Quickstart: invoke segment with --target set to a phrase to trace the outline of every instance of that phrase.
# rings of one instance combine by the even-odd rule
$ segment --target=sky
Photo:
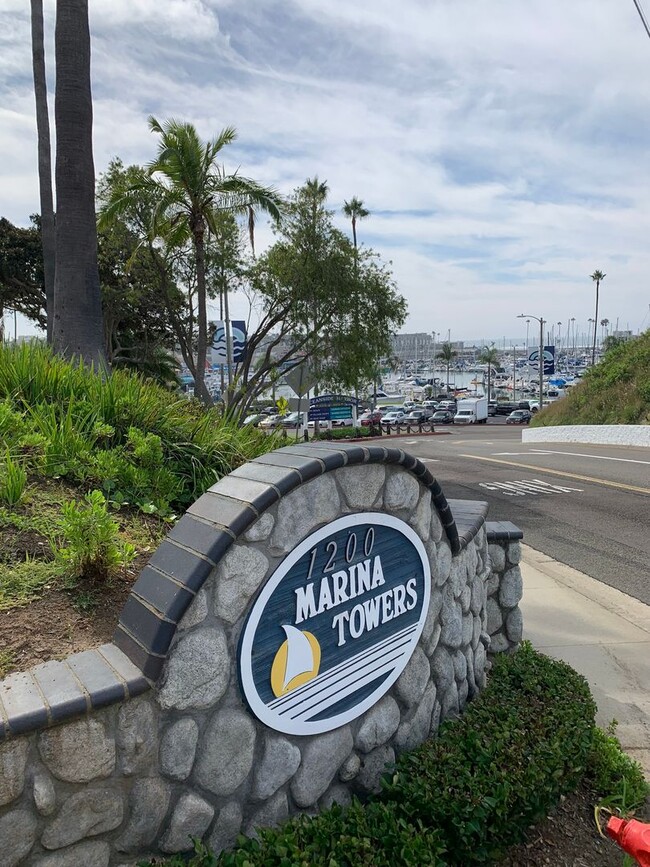
[[[358,226],[359,239],[390,261],[410,313],[402,331],[435,331],[453,339],[488,340],[526,333],[516,314],[526,313],[586,330],[588,317],[594,316],[595,290],[590,275],[596,268],[606,273],[598,316],[635,332],[650,325],[650,43],[632,0],[287,0],[90,0],[95,167],[98,175],[117,154],[127,163],[152,160],[157,142],[146,126],[148,115],[192,121],[206,139],[232,124],[239,137],[224,153],[224,166],[288,193],[314,175],[327,182],[339,227],[350,230],[341,212],[343,201],[357,195],[372,214]],[[0,0],[0,214],[23,226],[39,208],[28,0]],[[44,0],[52,126],[54,122],[54,0]],[[256,243],[259,250],[273,240],[269,228],[261,224]],[[233,297],[233,316],[245,315],[243,299]]]

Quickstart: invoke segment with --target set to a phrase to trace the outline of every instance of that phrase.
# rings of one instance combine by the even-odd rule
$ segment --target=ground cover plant
[[[533,417],[530,427],[577,424],[650,424],[650,330],[632,340],[614,345],[596,366],[587,370],[583,379],[579,384],[571,388],[565,397],[552,403]]]
[[[240,464],[277,445],[275,437],[221,419],[216,409],[209,409],[123,370],[108,376],[55,357],[44,345],[0,346],[0,630],[3,640],[0,674],[109,639],[130,586],[176,517],[214,482]],[[87,626],[89,644],[79,646],[79,636]],[[59,634],[57,641],[46,637],[40,628]],[[87,613],[87,622],[77,622],[79,611]],[[38,600],[46,596],[48,605],[39,607]]]
[[[195,867],[284,867],[310,865],[349,867],[360,865],[434,865],[438,867],[497,863],[509,847],[520,842],[532,824],[545,817],[556,804],[586,779],[599,795],[626,790],[638,805],[648,792],[639,767],[622,753],[613,733],[601,733],[594,725],[595,706],[585,679],[567,665],[539,654],[526,642],[516,654],[498,657],[486,688],[458,720],[445,723],[438,734],[417,749],[400,757],[394,768],[387,770],[381,795],[364,804],[355,800],[347,809],[336,805],[315,817],[297,816],[277,829],[259,831],[259,839],[240,838],[234,849],[215,856],[199,843],[191,859],[178,856],[165,863],[170,867],[187,863]]]
[[[276,442],[253,428],[222,419],[217,409],[208,409],[125,371],[117,370],[109,378],[56,357],[43,345],[3,346],[0,350],[0,446],[10,450],[12,460],[20,460],[26,472],[38,472],[47,477],[60,477],[90,489],[97,487],[116,505],[127,504],[162,515],[187,507],[216,480],[243,462],[276,446]]]

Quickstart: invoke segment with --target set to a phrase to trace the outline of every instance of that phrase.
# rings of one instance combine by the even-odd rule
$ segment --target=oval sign
[[[287,734],[308,735],[329,731],[352,721],[376,703],[401,674],[414,651],[426,620],[430,593],[430,568],[423,542],[407,524],[389,515],[378,513],[358,513],[335,520],[306,538],[289,554],[262,589],[245,624],[239,648],[239,668],[242,689],[253,713],[267,726]]]

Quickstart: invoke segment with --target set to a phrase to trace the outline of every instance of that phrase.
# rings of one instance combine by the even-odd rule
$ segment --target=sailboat
[[[316,637],[310,632],[302,631],[291,625],[281,625],[287,637],[276,653],[271,670],[271,686],[274,694],[278,697],[308,682],[317,676],[319,672],[321,657],[321,649]]]

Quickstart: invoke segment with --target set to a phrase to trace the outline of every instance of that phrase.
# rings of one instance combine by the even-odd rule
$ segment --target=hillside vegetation
[[[277,438],[222,418],[216,408],[209,409],[121,369],[109,377],[60,359],[42,345],[0,346],[0,636],[0,675],[48,658],[62,656],[109,639],[129,588],[177,516],[223,475],[278,444]]]
[[[555,402],[536,415],[530,426],[606,424],[650,424],[650,329],[637,338],[617,346],[608,351],[600,363],[588,371],[580,384],[572,388],[566,397]]]

